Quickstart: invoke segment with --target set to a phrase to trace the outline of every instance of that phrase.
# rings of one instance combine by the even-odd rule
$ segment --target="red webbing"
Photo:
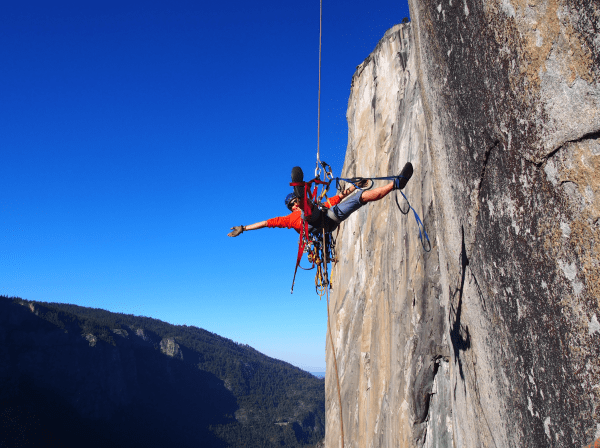
[[[304,220],[301,228],[298,253],[294,273],[292,285],[291,289],[291,293],[293,293],[293,289],[295,281],[297,270],[300,264],[306,243],[304,238],[303,240],[303,235],[308,235],[308,224]]]
[[[291,290],[292,294],[297,270],[300,264],[306,243],[309,239],[308,230],[308,220],[312,214],[312,209],[310,206],[309,195],[311,200],[312,199],[316,198],[318,185],[328,185],[330,182],[324,182],[317,178],[316,178],[308,182],[289,183],[291,187],[300,186],[305,186],[302,201],[302,210],[304,214],[303,223],[300,234],[299,247]],[[311,196],[310,189],[312,183],[315,183],[314,191]]]

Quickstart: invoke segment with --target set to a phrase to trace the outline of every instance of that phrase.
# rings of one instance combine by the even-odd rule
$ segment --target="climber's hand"
[[[244,229],[244,226],[236,226],[231,228],[232,232],[228,233],[228,236],[231,237],[236,237],[242,233],[243,233]]]

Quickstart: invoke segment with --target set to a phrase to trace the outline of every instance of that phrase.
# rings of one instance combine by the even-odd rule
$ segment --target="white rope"
[[[315,173],[315,177],[320,177],[321,172],[320,147],[320,122],[321,88],[321,66],[322,32],[322,0],[320,2],[320,22],[319,45],[319,65],[318,88],[318,119],[317,146],[317,156]]]
[[[329,301],[329,284],[326,285],[327,299],[327,324],[330,341],[334,363],[335,372],[337,383],[340,429],[341,447],[345,448],[343,422],[343,415],[341,397],[341,391],[336,352],[331,331]],[[320,148],[320,122],[321,88],[321,65],[322,43],[322,0],[320,0],[320,22],[319,45],[319,71],[318,94],[318,115],[317,138],[317,156],[315,174],[315,178],[320,178],[321,171]],[[326,278],[328,281],[327,264],[327,248],[325,240],[325,233],[323,230],[323,259]]]

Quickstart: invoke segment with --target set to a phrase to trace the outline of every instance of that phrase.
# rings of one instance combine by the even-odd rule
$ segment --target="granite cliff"
[[[580,447],[600,436],[600,89],[600,7],[598,2],[555,0],[409,0],[412,22],[391,28],[354,74],[348,108],[349,138],[343,176],[383,176],[398,173],[407,160],[416,170],[404,192],[424,222],[431,242],[431,251],[423,250],[414,217],[399,212],[408,206],[400,195],[365,206],[342,225],[338,238],[339,263],[333,268],[330,322],[339,372],[345,447]],[[328,340],[326,388],[326,447],[340,447],[342,432],[332,348]]]

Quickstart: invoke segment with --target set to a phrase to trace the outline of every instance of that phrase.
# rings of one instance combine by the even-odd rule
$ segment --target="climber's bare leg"
[[[366,203],[380,200],[388,194],[394,189],[394,182],[390,182],[390,183],[384,186],[376,188],[369,190],[363,191],[360,199],[362,203]]]

